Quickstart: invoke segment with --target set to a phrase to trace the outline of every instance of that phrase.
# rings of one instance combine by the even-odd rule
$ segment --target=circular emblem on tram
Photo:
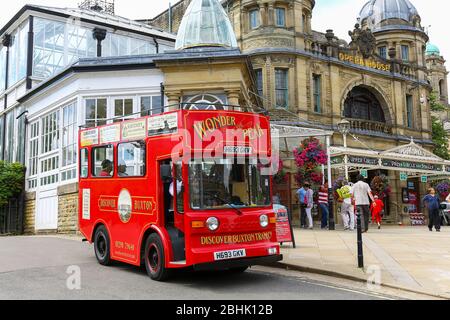
[[[124,189],[120,192],[118,200],[118,211],[120,219],[123,223],[125,223],[129,222],[131,218],[132,208],[132,199],[130,193],[125,189]]]

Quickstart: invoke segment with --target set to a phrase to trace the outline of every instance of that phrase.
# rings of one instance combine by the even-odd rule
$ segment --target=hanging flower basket
[[[450,183],[445,181],[437,184],[435,188],[437,193],[438,193],[441,198],[442,199],[443,199],[447,198],[450,193]]]
[[[372,192],[376,195],[382,200],[389,196],[392,191],[388,177],[385,175],[381,175],[373,178],[371,185]]]
[[[319,185],[323,182],[323,175],[321,169],[321,165],[327,164],[327,154],[323,146],[317,138],[308,138],[303,141],[298,148],[293,151],[296,164],[298,168],[298,171],[295,177],[296,181],[300,185],[307,181],[314,184]]]

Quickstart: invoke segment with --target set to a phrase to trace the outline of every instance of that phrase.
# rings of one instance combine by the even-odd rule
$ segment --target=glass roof
[[[392,19],[400,19],[412,23],[415,16],[418,16],[418,12],[412,3],[408,0],[369,0],[364,6],[360,12],[360,17],[361,21],[367,20],[369,24],[375,27],[385,20]]]
[[[193,0],[190,4],[182,20],[178,33],[175,48],[177,50],[201,46],[206,47],[210,46],[237,47],[236,37],[227,14],[218,0]]]

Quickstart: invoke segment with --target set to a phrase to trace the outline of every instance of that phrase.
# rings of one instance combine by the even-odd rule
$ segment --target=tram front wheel
[[[162,242],[160,238],[157,234],[152,234],[146,239],[145,252],[145,266],[148,274],[152,280],[159,281],[165,281],[169,276],[169,271],[165,266],[165,256],[163,247]]]
[[[107,266],[111,265],[112,261],[110,257],[110,242],[108,233],[105,227],[103,225],[99,227],[98,227],[94,235],[94,248],[96,257],[98,261],[101,265]]]

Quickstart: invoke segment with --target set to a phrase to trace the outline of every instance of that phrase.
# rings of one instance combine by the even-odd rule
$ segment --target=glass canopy
[[[237,47],[237,41],[232,26],[226,13],[221,4],[216,0],[193,0],[189,6],[182,20],[178,33],[175,49],[178,50],[195,47],[221,46],[226,47]]]

